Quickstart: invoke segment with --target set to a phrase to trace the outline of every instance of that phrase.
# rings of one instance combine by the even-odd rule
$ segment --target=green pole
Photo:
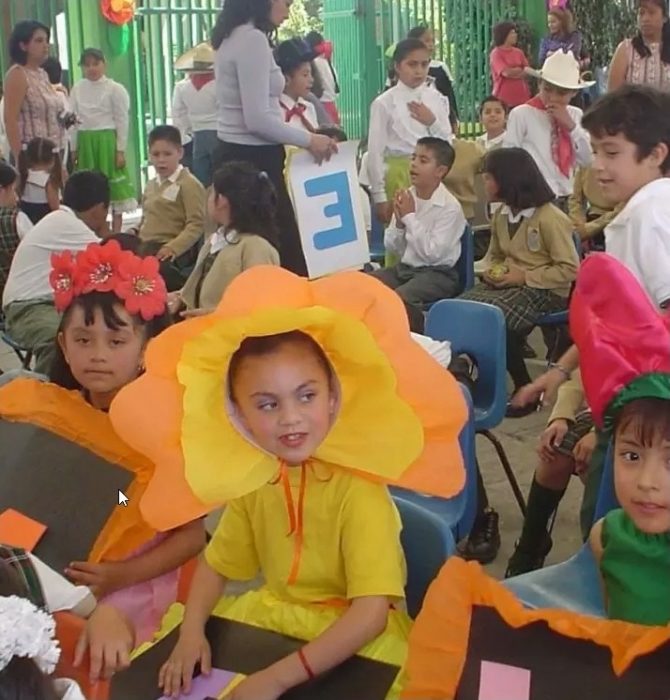
[[[141,195],[140,167],[139,156],[140,151],[135,120],[132,115],[136,114],[138,107],[136,100],[137,92],[134,85],[135,77],[135,49],[132,37],[134,32],[130,31],[131,38],[128,51],[120,56],[115,54],[109,39],[109,31],[112,26],[101,14],[98,2],[75,0],[66,0],[66,14],[68,25],[70,68],[73,83],[83,77],[79,65],[79,58],[84,48],[93,47],[102,50],[106,57],[108,76],[120,83],[128,90],[131,100],[131,113],[129,137],[126,156],[129,171],[134,183],[138,200]]]
[[[533,33],[533,55],[536,61],[540,40],[547,32],[547,5],[546,0],[524,0],[525,8],[523,12],[523,16],[529,23]]]

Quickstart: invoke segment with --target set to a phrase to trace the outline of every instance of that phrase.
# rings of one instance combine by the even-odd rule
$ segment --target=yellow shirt
[[[368,481],[342,470],[331,470],[320,464],[305,468],[306,484],[303,511],[303,537],[297,576],[294,583],[288,582],[296,551],[296,534],[291,534],[284,486],[280,483],[270,483],[251,494],[228,504],[215,533],[205,552],[206,561],[218,573],[231,580],[251,580],[262,572],[268,588],[280,599],[297,602],[321,602],[383,595],[398,599],[404,598],[405,564],[400,541],[401,520],[386,487]],[[294,467],[287,470],[292,497],[297,513],[302,469]]]

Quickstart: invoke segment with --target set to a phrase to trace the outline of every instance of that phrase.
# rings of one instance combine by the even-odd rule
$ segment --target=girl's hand
[[[181,295],[179,291],[176,291],[168,293],[167,298],[167,307],[170,314],[174,315],[181,309],[183,305],[183,301]]]
[[[235,688],[231,694],[224,696],[224,700],[275,700],[288,690],[281,683],[271,668],[269,668],[252,675],[247,678]]]
[[[87,562],[73,562],[65,571],[65,575],[75,584],[89,587],[98,600],[115,591],[130,585],[127,562],[105,562],[96,564]]]
[[[199,662],[203,675],[209,675],[211,671],[211,650],[203,630],[195,632],[186,630],[182,627],[179,639],[169,659],[161,668],[159,674],[159,685],[163,690],[166,696],[178,696],[182,689],[185,694],[190,693],[194,668]]]
[[[387,225],[390,223],[392,216],[393,210],[393,206],[388,202],[382,202],[375,205],[375,212],[378,219],[382,224]]]
[[[409,190],[400,190],[396,195],[395,201],[396,215],[400,213],[400,219],[409,214],[416,212],[416,206],[414,198]]]
[[[591,431],[578,442],[573,450],[573,454],[575,462],[575,470],[578,476],[582,476],[586,474],[597,442],[595,431]]]
[[[126,162],[125,153],[121,151],[117,151],[116,153],[116,157],[115,161],[117,169],[121,169],[126,167]]]
[[[568,432],[569,426],[568,422],[564,419],[558,419],[554,421],[545,429],[540,438],[540,444],[537,452],[544,461],[550,461],[556,456],[556,450],[560,445]]]
[[[74,666],[79,667],[83,661],[87,648],[90,656],[90,681],[96,681],[101,678],[109,679],[115,672],[128,667],[130,663],[130,653],[134,645],[134,635],[133,626],[122,613],[110,605],[100,604],[93,612],[87,621],[85,629],[78,641],[75,651]]]
[[[436,117],[434,113],[424,104],[419,102],[414,101],[407,104],[410,114],[415,120],[428,127],[435,123]]]
[[[321,164],[325,160],[329,160],[331,156],[338,151],[337,142],[332,138],[322,134],[312,134],[310,138],[310,143],[308,147],[309,152],[313,155],[317,163]]]
[[[160,261],[172,261],[176,258],[176,254],[167,246],[164,246],[160,248],[155,257]]]
[[[503,287],[520,287],[526,285],[526,274],[524,270],[515,266],[510,266],[508,272],[501,276],[497,281],[496,286]]]

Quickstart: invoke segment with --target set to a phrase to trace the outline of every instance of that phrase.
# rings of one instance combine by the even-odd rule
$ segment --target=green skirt
[[[78,132],[77,161],[77,170],[93,170],[101,172],[109,178],[112,209],[114,213],[134,212],[138,206],[133,185],[126,167],[120,169],[116,167],[117,140],[115,130],[107,130],[83,131]]]
[[[407,156],[386,156],[385,161],[387,168],[385,178],[385,187],[388,202],[394,202],[395,196],[399,190],[409,188],[411,184],[410,171],[410,158]],[[399,260],[397,256],[387,252],[385,256],[385,267],[390,267],[396,264]]]

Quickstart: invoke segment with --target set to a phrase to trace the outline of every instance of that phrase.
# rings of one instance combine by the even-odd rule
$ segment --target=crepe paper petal
[[[456,495],[464,486],[464,470],[457,438],[468,414],[457,382],[410,338],[404,306],[396,294],[369,276],[352,271],[311,282],[273,266],[255,266],[233,281],[214,313],[176,325],[152,341],[146,356],[146,375],[121,391],[111,406],[111,418],[119,434],[136,449],[148,455],[158,467],[143,501],[144,516],[159,529],[176,526],[185,514],[199,505],[210,507],[251,492],[271,480],[277,474],[278,460],[257,447],[238,430],[228,407],[226,382],[230,360],[244,338],[301,330],[319,342],[332,365],[340,387],[340,408],[335,424],[313,458],[333,466],[353,470],[365,478],[446,497]],[[163,505],[169,493],[176,514],[169,521]]]
[[[633,382],[646,375],[670,375],[670,321],[667,315],[660,313],[630,270],[614,258],[604,253],[589,255],[580,268],[570,307],[570,333],[579,350],[585,394],[597,425],[603,426],[608,413],[620,408],[622,404],[613,402],[619,394]],[[670,399],[670,391],[663,393],[664,379],[658,379],[640,387],[629,395],[629,400],[647,395]]]

